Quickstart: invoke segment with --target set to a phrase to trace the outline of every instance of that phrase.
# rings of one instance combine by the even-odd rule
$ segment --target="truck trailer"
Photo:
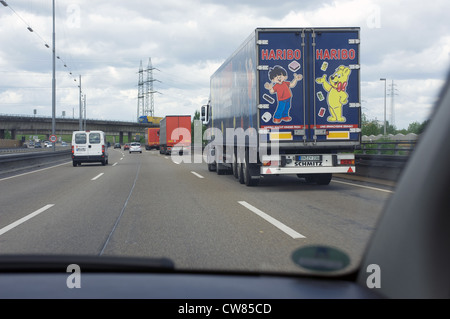
[[[359,55],[360,39],[360,27],[339,28],[257,28],[227,60],[211,75],[209,103],[201,108],[202,122],[207,125],[206,138],[209,142],[205,150],[209,170],[219,174],[232,173],[240,182],[248,186],[257,185],[261,178],[268,175],[294,174],[310,183],[329,184],[334,173],[355,173],[354,150],[360,148],[361,138],[360,69]]]
[[[147,128],[145,132],[145,146],[146,150],[150,150],[155,149],[159,150],[160,147],[159,142],[159,134],[160,128],[158,127],[154,127],[156,128]]]
[[[168,115],[163,118],[160,122],[159,141],[160,150],[160,154],[170,155],[174,149],[181,155],[186,154],[190,154],[191,144],[191,115]]]

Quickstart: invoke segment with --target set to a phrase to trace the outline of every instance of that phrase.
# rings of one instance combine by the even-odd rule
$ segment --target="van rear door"
[[[88,133],[87,146],[87,154],[85,155],[92,156],[97,156],[102,155],[102,147],[105,143],[102,143],[102,134],[99,132],[90,132]]]
[[[74,135],[74,155],[79,156],[87,156],[87,133],[85,132],[76,132]]]

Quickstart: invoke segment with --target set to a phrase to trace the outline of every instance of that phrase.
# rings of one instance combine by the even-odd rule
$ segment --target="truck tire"
[[[246,152],[245,160],[242,164],[243,177],[245,185],[248,186],[254,186],[258,185],[259,181],[259,179],[253,178],[257,176],[256,171],[257,173],[257,168],[256,164],[250,163],[249,162],[248,152]]]
[[[235,151],[233,154],[232,172],[233,176],[237,179],[239,178],[239,174],[238,172],[239,168],[239,164],[237,160],[237,156]]]
[[[328,185],[330,182],[332,178],[332,174],[331,173],[328,173],[324,174],[317,174],[315,177],[315,181],[320,185]]]
[[[216,162],[216,173],[219,175],[225,175],[227,170],[227,168],[223,165],[225,164],[221,163]]]
[[[215,164],[208,164],[208,171],[212,172],[215,171],[216,171],[216,169]]]
[[[314,175],[307,175],[305,176],[304,176],[306,183],[313,183],[317,180],[316,179]]]
[[[73,161],[73,167],[76,167],[78,164],[76,161]]]
[[[244,184],[245,182],[243,172],[243,163],[237,163],[237,170],[238,176],[238,180],[240,184]]]

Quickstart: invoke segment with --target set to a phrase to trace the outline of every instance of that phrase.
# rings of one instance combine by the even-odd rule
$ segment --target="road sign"
[[[50,140],[52,143],[56,142],[57,138],[57,136],[56,135],[52,135],[50,136]]]

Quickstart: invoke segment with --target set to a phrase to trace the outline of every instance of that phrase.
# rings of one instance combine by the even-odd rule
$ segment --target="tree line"
[[[389,123],[389,121],[386,122],[386,134],[390,134],[394,135],[398,134],[402,134],[407,135],[405,134],[413,133],[419,135],[424,131],[429,121],[429,119],[421,123],[416,121],[409,124],[407,129],[402,129],[398,130],[395,126]],[[380,134],[384,134],[384,125],[379,123],[377,120],[373,120],[368,119],[366,115],[362,113],[362,120],[361,127],[362,135],[368,136],[372,135],[376,136]]]

